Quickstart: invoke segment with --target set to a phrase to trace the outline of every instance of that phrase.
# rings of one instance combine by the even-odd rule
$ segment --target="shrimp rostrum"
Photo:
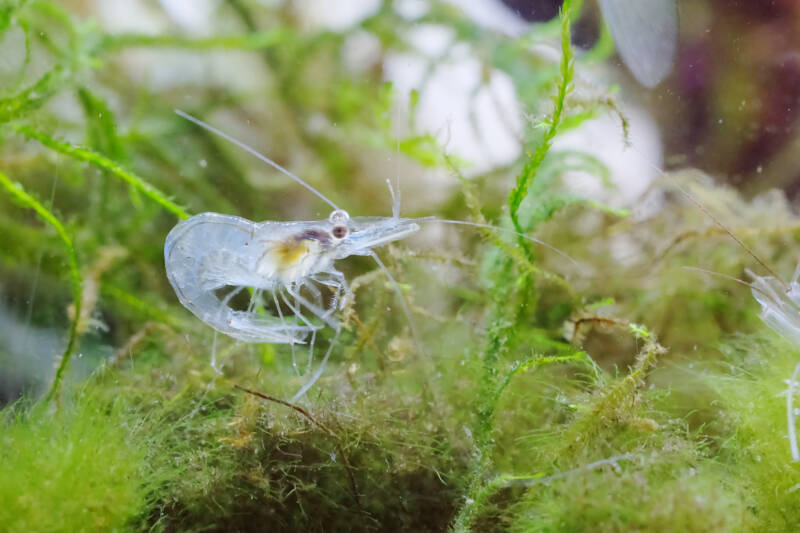
[[[165,244],[165,263],[167,276],[182,304],[201,320],[219,332],[244,342],[290,344],[295,371],[300,374],[295,355],[295,345],[307,345],[308,359],[304,374],[311,372],[315,344],[319,330],[329,327],[335,332],[318,367],[293,399],[301,397],[320,376],[342,329],[334,313],[344,308],[352,295],[344,275],[334,267],[334,261],[355,255],[371,256],[395,288],[416,341],[416,336],[408,308],[396,283],[372,248],[408,237],[419,230],[421,222],[428,221],[485,227],[489,225],[432,218],[400,218],[399,213],[399,198],[389,186],[394,201],[392,217],[351,217],[318,191],[287,170],[243,143],[183,112],[175,111],[181,116],[231,142],[290,177],[331,206],[334,210],[327,219],[316,221],[277,222],[273,221],[255,222],[236,216],[203,212],[179,223],[168,234]],[[250,292],[249,304],[243,309],[236,309],[232,302],[243,291]],[[517,235],[545,246],[550,246],[526,235]],[[213,352],[211,365],[218,371]]]

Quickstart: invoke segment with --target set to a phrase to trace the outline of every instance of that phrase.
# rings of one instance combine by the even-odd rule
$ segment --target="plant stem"
[[[527,161],[517,179],[516,186],[510,191],[508,203],[510,216],[515,230],[519,233],[526,233],[519,219],[519,208],[536,176],[549,150],[562,122],[567,96],[572,89],[572,80],[574,75],[573,56],[570,41],[570,16],[568,3],[564,3],[561,14],[561,46],[560,75],[557,85],[557,91],[553,98],[554,108],[551,117],[545,121],[547,128],[544,137],[537,146],[533,154]],[[519,244],[530,256],[530,246],[528,242],[519,237]]]
[[[41,203],[35,198],[24,190],[21,184],[12,181],[2,173],[0,173],[0,185],[18,202],[25,207],[32,209],[40,219],[54,227],[63,243],[67,253],[74,304],[74,315],[71,322],[67,346],[64,351],[49,392],[46,398],[47,403],[56,398],[57,404],[60,400],[59,395],[62,381],[70,360],[75,350],[78,336],[77,326],[81,315],[82,291],[82,279],[79,269],[78,262],[73,240],[62,223]]]

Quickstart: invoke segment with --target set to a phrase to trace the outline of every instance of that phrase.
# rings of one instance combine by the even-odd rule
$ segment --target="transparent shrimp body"
[[[287,240],[292,232],[303,232],[304,228],[290,223],[254,222],[239,217],[214,213],[202,213],[180,223],[168,234],[165,245],[165,263],[167,276],[182,304],[201,320],[220,332],[246,342],[302,343],[311,329],[307,326],[290,326],[276,318],[247,311],[237,311],[228,306],[236,287],[273,291],[279,288],[281,281],[300,272],[307,261],[297,261],[282,272],[270,252],[272,240]],[[227,299],[219,293],[226,288],[231,288]]]
[[[748,274],[753,278],[751,293],[761,306],[762,310],[760,317],[765,324],[798,348],[800,348],[800,284],[797,283],[800,276],[800,266],[799,264],[791,281],[788,285],[774,277],[768,276],[757,276],[748,270]]]
[[[372,248],[406,237],[418,231],[420,227],[414,220],[396,217],[357,217],[352,219],[343,210],[335,210],[327,220],[305,222],[255,222],[236,216],[213,213],[201,213],[181,222],[172,229],[165,242],[165,264],[167,276],[181,303],[201,320],[219,332],[239,340],[252,343],[282,343],[291,345],[294,362],[294,344],[309,344],[308,371],[311,367],[316,332],[326,327],[334,328],[337,337],[340,327],[334,315],[337,308],[341,308],[350,294],[344,275],[335,268],[334,261],[353,255],[373,255]],[[251,290],[250,304],[244,311],[231,306],[232,298],[245,289]],[[317,371],[295,397],[301,396],[320,375],[335,341],[334,337]],[[274,303],[274,314],[265,311],[261,302]],[[291,311],[291,315],[283,316],[282,307]],[[212,354],[212,366],[217,367]]]
[[[306,319],[297,325],[290,325],[283,317],[267,315],[254,310],[236,311],[225,298],[238,288],[250,288],[258,292],[267,291],[298,310],[304,310],[333,328],[338,326],[332,314],[336,305],[341,306],[348,293],[344,277],[334,266],[334,261],[353,255],[369,255],[371,248],[404,238],[420,229],[412,219],[380,217],[358,217],[351,220],[344,211],[335,211],[328,220],[309,222],[253,222],[240,217],[213,213],[201,213],[177,224],[167,237],[165,245],[165,263],[167,276],[182,304],[205,323],[222,333],[247,342],[302,343],[310,333],[319,328]],[[325,285],[335,290],[327,305],[312,285]],[[310,288],[314,298],[308,298],[301,293],[300,288]],[[230,288],[228,295],[220,297],[218,290]]]
[[[800,285],[797,280],[800,276],[800,264],[798,264],[792,280],[787,284],[773,276],[758,276],[748,270],[748,275],[754,279],[751,285],[751,292],[762,308],[760,317],[765,324],[797,348],[800,348]],[[786,381],[788,388],[786,392],[786,406],[788,433],[792,458],[794,462],[800,462],[800,448],[798,444],[796,425],[796,420],[798,413],[793,404],[800,373],[800,363],[797,363],[791,378]]]

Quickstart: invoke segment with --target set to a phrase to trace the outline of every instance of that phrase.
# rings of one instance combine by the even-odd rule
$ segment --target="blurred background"
[[[746,2],[734,0],[715,0],[707,2],[681,1],[677,3],[680,21],[677,50],[672,71],[663,82],[651,90],[638,86],[618,59],[616,74],[658,124],[668,165],[686,165],[700,168],[719,180],[729,182],[752,194],[774,187],[783,188],[793,200],[798,193],[797,138],[798,101],[800,101],[798,38],[800,26],[800,5],[792,1],[757,0]],[[573,32],[574,43],[583,48],[592,46],[600,36],[601,13],[596,4],[588,3]],[[525,21],[538,22],[549,20],[557,14],[561,2],[509,1],[503,3]]]
[[[679,20],[678,45],[672,71],[664,81],[650,91],[637,86],[618,60],[618,74],[624,77],[627,90],[633,91],[657,122],[669,164],[695,166],[752,194],[774,187],[785,189],[793,200],[796,196],[799,176],[796,160],[798,102],[800,98],[798,51],[799,5],[792,1],[757,0],[749,2],[730,0],[715,0],[708,2],[678,1]],[[574,31],[574,41],[581,47],[591,46],[599,37],[601,16],[595,5],[589,3]],[[505,4],[527,21],[549,20],[557,11],[560,2],[509,2]]]

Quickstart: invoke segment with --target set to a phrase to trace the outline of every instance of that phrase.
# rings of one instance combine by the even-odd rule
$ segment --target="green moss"
[[[147,505],[150,481],[144,478],[148,473],[141,441],[132,436],[136,429],[134,421],[124,415],[119,405],[111,405],[84,396],[76,404],[64,408],[55,418],[45,405],[28,410],[21,404],[6,408],[0,421],[0,474],[4,480],[0,492],[0,521],[6,531],[77,531],[89,529],[115,531],[127,529]]]
[[[736,487],[731,487],[720,469],[710,462],[698,464],[690,449],[655,452],[594,471],[577,472],[567,478],[530,488],[520,504],[516,505],[515,519],[510,529],[516,531],[556,532],[561,531],[589,532],[657,531],[670,532],[737,531],[752,525],[751,516]]]
[[[785,392],[787,388],[785,381],[791,378],[797,359],[797,352],[771,336],[770,340],[755,342],[751,339],[741,339],[726,349],[726,363],[723,370],[704,371],[701,379],[719,396],[712,412],[707,415],[716,418],[715,427],[719,429],[719,460],[725,467],[727,474],[743,487],[744,496],[755,519],[756,529],[774,531],[793,531],[800,517],[796,504],[796,490],[800,481],[800,465],[791,461],[788,433]]]

